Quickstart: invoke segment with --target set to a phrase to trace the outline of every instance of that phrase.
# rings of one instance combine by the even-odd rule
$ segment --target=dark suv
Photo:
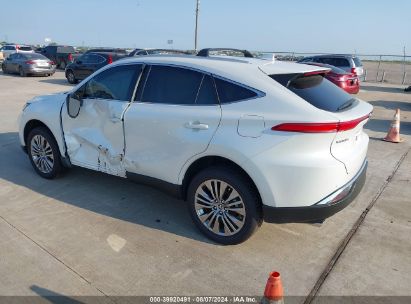
[[[84,79],[102,67],[124,57],[116,53],[108,52],[98,52],[92,53],[86,53],[76,59],[73,63],[69,64],[66,68],[65,75],[69,83],[74,84],[80,80]]]
[[[352,55],[337,55],[331,54],[333,55],[321,55],[305,57],[297,62],[301,63],[308,62],[313,62],[331,65],[337,67],[346,71],[347,72],[354,74],[358,76],[359,80],[364,81],[364,70],[363,65],[361,61],[358,56]]]

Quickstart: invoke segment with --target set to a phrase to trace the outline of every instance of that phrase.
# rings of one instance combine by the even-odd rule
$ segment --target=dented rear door
[[[62,122],[67,151],[72,164],[107,173],[119,176],[125,176],[125,171],[123,167],[124,149],[124,142],[123,119],[124,113],[128,106],[135,87],[136,80],[141,70],[141,65],[134,64],[117,66],[107,69],[91,78],[75,92],[72,93],[82,98],[83,103],[78,116],[75,119],[68,116],[66,107],[63,107],[62,114]]]

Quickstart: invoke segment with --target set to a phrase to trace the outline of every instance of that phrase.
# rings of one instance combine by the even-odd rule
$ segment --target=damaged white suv
[[[187,201],[192,218],[200,230],[214,241],[226,244],[234,244],[246,240],[264,222],[318,222],[341,210],[354,199],[363,186],[365,179],[368,138],[362,129],[373,109],[370,105],[351,97],[323,77],[329,70],[309,65],[266,61],[249,58],[205,58],[190,56],[148,56],[119,61],[96,72],[67,93],[37,97],[27,103],[20,117],[20,141],[37,173],[44,178],[54,178],[65,168],[75,165],[134,180],[161,188]]]

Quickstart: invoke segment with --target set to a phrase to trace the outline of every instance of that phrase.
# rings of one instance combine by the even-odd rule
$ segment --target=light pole
[[[198,22],[199,8],[200,0],[197,0],[196,3],[196,13],[195,30],[195,50],[197,53],[197,48],[198,32]]]

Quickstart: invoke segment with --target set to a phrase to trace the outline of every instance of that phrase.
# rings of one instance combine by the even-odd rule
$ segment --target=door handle
[[[195,121],[193,122],[189,122],[185,124],[185,127],[190,129],[201,130],[206,130],[210,127],[206,124],[200,123],[199,121]]]

